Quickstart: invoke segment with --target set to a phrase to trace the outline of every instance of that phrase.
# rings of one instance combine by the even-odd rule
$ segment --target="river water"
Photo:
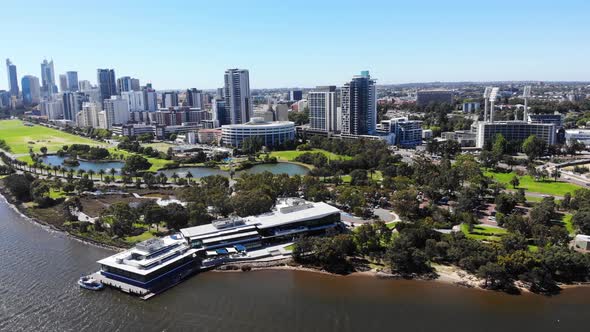
[[[95,261],[113,252],[84,244],[58,232],[53,232],[29,221],[11,209],[0,196],[0,331],[230,331],[526,331],[560,331],[585,330],[590,308],[590,288],[569,289],[554,297],[531,295],[515,296],[464,288],[432,282],[383,280],[370,277],[337,277],[306,272],[272,271],[241,273],[203,273],[146,302],[111,289],[96,293],[79,289],[76,283],[78,276],[97,270]]]

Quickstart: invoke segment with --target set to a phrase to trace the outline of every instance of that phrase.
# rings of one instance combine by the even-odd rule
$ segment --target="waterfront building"
[[[433,102],[442,103],[452,104],[453,100],[453,92],[446,90],[423,90],[417,92],[416,102],[418,106],[425,106]]]
[[[34,76],[30,75],[25,75],[22,79],[21,84],[22,82],[22,87],[23,103],[28,106],[39,104],[41,96],[40,82],[38,78]]]
[[[42,88],[41,88],[43,96],[47,98],[51,98],[53,94],[59,92],[55,83],[55,77],[54,64],[52,59],[49,63],[45,58],[41,65],[41,74]]]
[[[378,129],[378,133],[384,134],[389,136],[388,141],[389,144],[408,148],[413,148],[422,144],[422,122],[417,120],[410,120],[406,117],[395,118],[381,121],[380,125]]]
[[[324,87],[318,87],[314,90],[309,92],[307,96],[309,110],[310,128],[314,130],[329,132],[333,133],[339,131],[338,119],[337,94],[335,86],[328,86]]]
[[[115,73],[113,69],[97,69],[97,77],[98,89],[100,93],[100,102],[102,103],[103,100],[108,99],[112,96],[117,95],[117,87],[115,77]]]
[[[376,130],[377,113],[376,108],[376,89],[375,80],[371,78],[368,71],[363,71],[360,75],[354,76],[351,82],[346,83],[341,90],[341,115],[342,119],[341,128],[342,135],[373,135]]]
[[[104,283],[118,288],[132,290],[142,295],[166,288],[188,275],[199,267],[199,261],[196,257],[197,250],[191,248],[181,234],[176,234],[165,237],[150,239],[139,243],[132,248],[100,260],[99,280]]]
[[[226,109],[229,114],[230,125],[241,124],[249,122],[252,114],[252,102],[250,94],[249,75],[248,70],[242,69],[229,69],[225,71],[224,80],[224,90],[223,88]]]
[[[69,71],[67,72],[66,73],[66,78],[67,82],[68,90],[72,92],[75,92],[79,90],[79,86],[78,75],[77,71]]]
[[[111,96],[111,99],[105,99],[103,103],[103,108],[106,114],[106,123],[100,127],[102,128],[109,129],[115,124],[126,124],[129,120],[130,115],[129,108],[127,100],[124,99],[119,96]]]
[[[277,146],[295,139],[295,126],[293,122],[286,121],[270,122],[266,122],[259,118],[252,118],[252,121],[244,124],[234,124],[221,126],[222,132],[222,138],[223,144],[227,146],[240,147],[244,139],[249,138],[259,137],[262,139],[263,145],[268,147]]]
[[[17,68],[7,57],[6,62],[6,66],[8,81],[8,88],[9,88],[8,92],[9,92],[11,96],[17,96],[18,98],[19,92],[18,79],[17,72]]]
[[[298,89],[294,89],[296,90],[290,90],[289,95],[289,100],[292,101],[299,101],[303,99],[303,91]]]
[[[530,136],[533,135],[545,141],[549,145],[555,144],[556,138],[556,128],[554,123],[529,123],[522,121],[490,122],[481,121],[476,124],[477,130],[476,147],[483,148],[486,142],[492,142],[495,138],[497,134],[502,134],[507,141],[511,141],[522,142]]]

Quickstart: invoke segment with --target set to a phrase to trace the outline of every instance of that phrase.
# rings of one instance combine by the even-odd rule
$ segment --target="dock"
[[[91,275],[94,279],[104,284],[104,285],[112,287],[120,290],[126,293],[138,296],[142,299],[146,300],[156,295],[156,294],[146,289],[131,285],[115,280],[106,277],[99,272],[95,272],[95,273]]]

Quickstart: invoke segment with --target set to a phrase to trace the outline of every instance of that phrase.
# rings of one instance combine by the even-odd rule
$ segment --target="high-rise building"
[[[129,91],[127,92],[122,92],[121,95],[122,98],[127,101],[129,110],[131,112],[141,111],[145,111],[146,109],[145,101],[144,92],[140,91]]]
[[[131,78],[131,91],[140,91],[140,83],[139,79],[133,78]]]
[[[287,104],[283,103],[279,103],[274,106],[274,121],[288,121],[288,116],[289,108]]]
[[[216,126],[226,125],[227,124],[231,124],[231,121],[229,113],[226,107],[226,104],[224,99],[219,98],[215,98],[215,99],[212,106],[213,120],[218,122]]]
[[[118,78],[117,81],[117,89],[119,93],[125,92],[132,91],[131,84],[131,77],[127,76],[123,76],[125,77]]]
[[[128,101],[119,96],[111,96],[111,98],[103,100],[103,108],[106,114],[106,129],[111,129],[114,124],[123,125],[128,123],[130,114],[129,110]]]
[[[224,93],[225,105],[230,117],[231,124],[240,124],[249,122],[252,112],[252,102],[250,94],[249,78],[249,74],[248,70],[242,69],[229,69],[225,71],[224,82]]]
[[[33,105],[39,104],[41,95],[40,85],[39,78],[31,75],[27,75],[22,78],[21,84],[22,82],[22,87],[23,103],[28,106]]]
[[[203,96],[202,91],[195,88],[191,88],[193,89],[188,89],[186,92],[187,97],[186,97],[188,105],[190,107],[203,109]]]
[[[164,92],[162,95],[162,108],[168,108],[178,106],[178,95],[176,92],[172,91],[173,92]]]
[[[302,90],[291,90],[289,94],[289,97],[290,101],[299,101],[303,99],[303,94]]]
[[[78,85],[79,87],[79,91],[87,91],[92,89],[92,84],[87,80],[81,80]]]
[[[19,90],[17,74],[17,69],[15,65],[9,60],[11,59],[6,59],[6,65],[7,69],[8,81],[9,91],[11,96],[18,96],[19,94]]]
[[[60,91],[63,92],[68,91],[69,89],[67,81],[67,76],[64,74],[60,74],[59,77]]]
[[[98,104],[96,103],[85,102],[82,106],[82,111],[78,112],[76,118],[76,122],[79,127],[90,127],[99,128],[100,126],[99,116],[100,108]]]
[[[78,73],[75,71],[70,71],[66,72],[67,80],[67,84],[69,92],[70,91],[75,92],[79,90]]]
[[[45,58],[41,64],[41,78],[42,86],[41,90],[44,97],[50,98],[53,94],[58,92],[57,87],[55,83],[55,79],[54,64],[52,59],[49,63]]]
[[[109,98],[114,95],[117,95],[117,87],[115,77],[115,73],[113,69],[97,69],[97,81],[100,94],[101,101]]]
[[[74,121],[76,120],[76,115],[81,109],[82,104],[84,95],[80,93],[77,93],[68,91],[63,93],[62,95],[63,111],[63,115],[64,119]]]
[[[341,129],[342,134],[349,135],[371,135],[375,133],[377,116],[376,107],[376,89],[375,80],[371,79],[368,71],[363,71],[360,75],[354,76],[351,82],[345,84],[341,90],[341,114],[342,118]]]
[[[310,125],[310,129],[328,132],[334,132],[338,131],[337,102],[337,94],[335,86],[326,86],[324,87],[318,87],[314,90],[308,93],[308,101]]]
[[[64,115],[63,104],[62,100],[57,99],[59,100],[44,100],[42,103],[42,109],[43,113],[47,116],[48,120],[58,120],[63,119]]]

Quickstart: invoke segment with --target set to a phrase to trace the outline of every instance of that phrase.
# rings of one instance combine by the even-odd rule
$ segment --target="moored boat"
[[[90,276],[82,276],[78,281],[79,286],[82,288],[90,290],[97,291],[104,289],[104,285]]]

